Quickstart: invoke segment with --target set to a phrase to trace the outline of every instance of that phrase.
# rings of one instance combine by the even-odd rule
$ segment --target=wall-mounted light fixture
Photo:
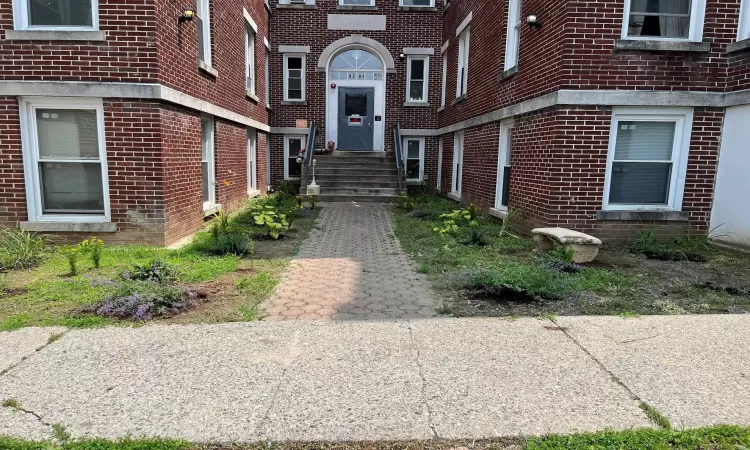
[[[405,60],[405,55],[404,53],[400,53],[399,58],[403,60],[404,58]]]
[[[191,8],[185,8],[182,15],[178,18],[180,23],[193,20],[195,16],[195,10]]]
[[[526,21],[529,26],[533,28],[540,28],[542,27],[542,23],[538,16],[538,14],[534,13],[529,13],[527,16]]]

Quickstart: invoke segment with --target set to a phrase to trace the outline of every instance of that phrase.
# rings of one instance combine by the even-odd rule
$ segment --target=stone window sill
[[[283,101],[282,100],[281,105],[290,106],[296,105],[298,106],[302,106],[307,105],[307,102],[305,101]]]
[[[94,30],[73,31],[67,30],[6,30],[4,40],[25,40],[48,41],[98,41],[102,42],[106,41],[106,37],[105,32]]]
[[[452,105],[455,105],[465,101],[468,97],[468,94],[466,93],[457,98],[452,101]]]
[[[208,208],[203,210],[204,218],[207,217],[212,216],[220,212],[222,208],[222,204],[216,204]]]
[[[215,69],[210,65],[203,61],[199,60],[198,64],[199,68],[199,70],[215,78],[218,77],[218,71]]]
[[[399,6],[397,11],[412,12],[437,12],[439,8],[435,7],[431,7],[421,6],[423,7],[415,6]]]
[[[19,227],[23,230],[33,232],[71,232],[94,233],[115,233],[117,230],[117,224],[110,222],[21,222]]]
[[[429,107],[431,103],[427,102],[422,102],[406,101],[403,106],[408,107]]]
[[[517,64],[516,66],[503,72],[502,73],[500,77],[501,81],[512,77],[518,73],[519,71]]]
[[[437,112],[441,112],[445,110],[445,105],[443,105],[437,109]]]
[[[448,193],[447,196],[448,198],[458,202],[462,202],[462,199],[460,195],[456,193]]]
[[[739,52],[745,50],[750,49],[750,38],[728,44],[726,48],[727,53]]]
[[[606,211],[602,210],[597,212],[597,219],[607,221],[678,221],[683,222],[689,220],[689,213],[682,211],[662,211],[654,210],[650,211],[628,210],[619,210]]]
[[[674,41],[660,40],[647,40],[625,39],[619,39],[615,41],[615,50],[632,51],[663,51],[686,52],[711,52],[711,43],[707,42]]]
[[[317,9],[317,5],[297,4],[279,4],[275,6],[278,9]]]
[[[489,215],[496,218],[503,220],[506,220],[508,213],[507,209],[490,208],[489,211]]]
[[[250,91],[246,91],[246,94],[247,98],[248,98],[255,103],[259,103],[259,99],[255,94]]]
[[[376,6],[358,5],[338,5],[336,9],[340,10],[357,11],[377,11],[378,7]]]
[[[257,189],[253,189],[248,192],[248,198],[253,198],[257,197],[261,195],[261,191]]]

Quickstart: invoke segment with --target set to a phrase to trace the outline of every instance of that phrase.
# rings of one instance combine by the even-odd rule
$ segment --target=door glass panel
[[[407,158],[411,159],[413,158],[417,158],[417,160],[420,156],[420,141],[416,140],[411,140],[407,141]]]
[[[297,158],[302,147],[302,139],[289,139],[288,144],[288,176],[294,178],[300,177],[302,172],[301,168],[301,164],[297,162]]]
[[[363,116],[367,116],[367,94],[353,94],[345,93],[345,115],[348,116],[356,115]]]

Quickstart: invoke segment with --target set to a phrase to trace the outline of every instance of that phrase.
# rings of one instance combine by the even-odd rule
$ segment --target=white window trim
[[[420,169],[418,178],[407,178],[407,183],[415,183],[424,181],[424,164],[425,142],[425,137],[404,137],[402,142],[404,166],[405,168],[408,158],[408,141],[419,141],[419,151]]]
[[[456,98],[459,98],[468,92],[469,62],[470,36],[470,29],[468,26],[458,35],[458,56],[457,79]],[[462,84],[461,70],[464,69],[463,83]]]
[[[266,150],[265,148],[266,156],[265,160],[266,172],[266,181],[267,189],[270,190],[271,178],[271,135],[267,133],[265,134],[266,144]]]
[[[103,99],[87,98],[19,97],[19,110],[22,140],[22,150],[24,163],[25,183],[27,195],[27,213],[29,222],[52,222],[103,223],[111,221],[111,217],[106,143],[104,123]],[[100,163],[102,168],[102,176],[104,207],[104,215],[72,214],[44,214],[41,196],[41,188],[38,162],[38,137],[35,112],[36,108],[65,109],[96,109],[97,121],[97,127]]]
[[[603,210],[681,211],[682,207],[687,169],[693,117],[693,108],[642,107],[644,108],[614,108],[612,116],[603,199]],[[676,125],[672,156],[673,169],[671,176],[667,205],[643,205],[609,204],[610,187],[618,126],[619,121],[674,121]]]
[[[462,175],[463,171],[463,155],[465,134],[462,130],[454,134],[454,150],[452,164],[452,179],[451,192],[454,196],[461,197],[462,193],[462,183],[463,179]],[[457,171],[457,161],[459,162]],[[460,181],[456,179],[460,177]]]
[[[247,190],[248,194],[253,194],[258,191],[257,173],[258,175],[257,164],[257,131],[249,128],[247,131]]]
[[[444,107],[446,104],[447,80],[447,68],[448,62],[447,53],[444,53],[442,59],[442,79],[441,102],[441,107]]]
[[[256,40],[256,34],[252,28],[246,25],[245,41],[246,57],[246,85],[247,83],[247,78],[251,77],[251,84],[247,91],[255,95],[257,82],[256,76],[257,74],[257,70],[255,58]]]
[[[215,122],[213,117],[209,116],[202,116],[201,121],[201,145],[206,147],[208,167],[209,199],[203,202],[203,210],[208,211],[216,206],[216,186],[215,163]],[[210,124],[207,127],[208,134],[204,133],[204,123]]]
[[[299,139],[302,141],[301,148],[304,148],[306,139],[306,135],[284,135],[284,180],[299,180],[299,177],[289,177],[289,162],[290,156],[289,151],[290,147],[288,142],[293,139]]]
[[[505,71],[510,70],[518,66],[520,50],[521,23],[522,0],[508,0],[507,19],[507,25],[506,42],[504,68]]]
[[[271,82],[270,73],[270,66],[271,52],[269,48],[265,48],[264,72],[265,82],[265,99],[266,105],[269,109],[271,106],[271,94],[270,96],[271,91],[270,82]]]
[[[283,56],[283,101],[297,101],[301,102],[306,101],[306,55],[303,53],[285,53]],[[297,57],[302,59],[302,74],[301,89],[302,91],[300,99],[290,99],[288,96],[288,81],[289,77],[288,60],[289,57],[297,58]]]
[[[399,0],[399,6],[403,7],[416,8],[424,7],[425,8],[434,8],[435,6],[435,0],[431,0],[429,5],[406,5],[404,4],[404,0]]]
[[[738,33],[738,41],[744,40],[750,38],[750,0],[742,0],[740,8],[739,22]]]
[[[407,58],[407,72],[406,101],[409,103],[417,103],[428,104],[429,65],[429,56],[415,56],[409,55]],[[410,86],[412,79],[411,73],[412,69],[411,64],[413,60],[424,60],[424,65],[422,98],[421,100],[410,98],[411,91]]]
[[[204,54],[203,62],[209,66],[212,66],[212,48],[211,33],[210,0],[197,0],[197,15],[202,19],[203,30],[199,30],[203,34]]]
[[[442,188],[441,184],[442,180],[442,171],[443,149],[443,145],[444,141],[443,136],[440,136],[438,144],[438,149],[437,172],[437,176],[436,187],[439,192]]]
[[[508,211],[508,206],[502,204],[502,193],[504,182],[504,162],[508,153],[512,152],[512,143],[508,142],[507,138],[510,132],[511,133],[514,126],[514,121],[512,119],[500,122],[499,135],[496,188],[494,209],[501,211]]]
[[[624,0],[625,3],[624,8],[623,23],[621,35],[621,39],[632,40],[676,41],[701,42],[703,38],[703,31],[705,19],[706,4],[706,0],[692,0],[690,16],[690,23],[689,34],[687,38],[674,38],[655,36],[628,36],[628,29],[630,17],[630,11],[632,0]]]
[[[350,3],[346,3],[347,0],[339,0],[339,5],[342,6],[362,6],[366,7],[371,6],[375,6],[375,0],[369,0],[369,4],[365,4],[355,3],[357,4]]]
[[[30,16],[28,6],[28,0],[13,0],[12,5],[13,10],[14,30],[43,30],[66,31],[99,31],[98,0],[90,0],[92,4],[92,26],[63,26],[33,25],[30,24]]]

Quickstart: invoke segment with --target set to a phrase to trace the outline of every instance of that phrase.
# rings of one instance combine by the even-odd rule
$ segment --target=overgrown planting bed
[[[605,245],[594,263],[579,265],[568,262],[570,256],[561,250],[541,255],[530,238],[520,235],[496,220],[481,216],[477,210],[463,206],[439,196],[423,195],[401,198],[394,207],[395,232],[405,250],[418,262],[420,271],[427,274],[445,299],[443,313],[458,316],[512,316],[558,314],[624,315],[702,313],[750,313],[750,255],[717,247],[704,238],[689,238],[659,242],[647,231],[639,234],[633,241]]]
[[[94,237],[75,245],[56,246],[41,236],[10,230],[0,231],[0,332],[27,326],[59,325],[81,327],[118,323],[133,324],[156,320],[170,322],[214,322],[255,320],[258,316],[257,305],[269,296],[305,234],[313,227],[318,210],[312,208],[309,198],[299,199],[289,195],[278,195],[251,201],[237,214],[218,216],[184,248],[177,250],[138,246],[107,246]]]

